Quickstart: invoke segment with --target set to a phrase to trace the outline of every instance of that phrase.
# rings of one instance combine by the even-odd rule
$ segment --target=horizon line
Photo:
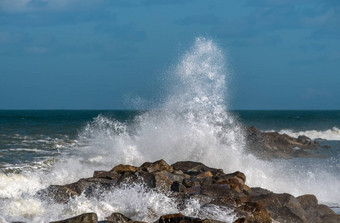
[[[128,109],[106,108],[92,109],[94,108],[88,109],[81,108],[79,109],[71,109],[67,108],[63,109],[58,108],[54,109],[55,108],[49,109],[40,108],[34,109],[21,108],[11,109],[13,108],[5,109],[1,109],[0,107],[0,111],[144,111],[159,110],[163,110],[161,109]],[[229,109],[225,111],[340,111],[340,108],[334,109],[274,109],[276,108],[270,109],[260,109],[256,108],[258,109]]]

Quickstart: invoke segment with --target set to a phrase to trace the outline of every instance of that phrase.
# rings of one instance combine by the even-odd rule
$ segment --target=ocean
[[[227,173],[238,171],[244,172],[247,178],[246,184],[252,187],[262,187],[277,193],[288,193],[298,196],[304,194],[315,194],[320,202],[329,206],[339,214],[340,199],[340,111],[249,111],[229,110],[226,95],[229,77],[225,60],[219,48],[211,40],[197,39],[193,47],[182,57],[171,78],[173,87],[165,99],[151,109],[141,110],[0,110],[0,222],[47,222],[66,218],[87,212],[96,212],[100,221],[113,212],[120,212],[135,220],[153,221],[163,214],[181,212],[189,216],[202,217],[199,204],[193,201],[188,203],[184,209],[179,210],[176,202],[166,194],[148,190],[141,185],[121,188],[108,192],[105,197],[97,198],[82,195],[65,204],[59,204],[49,200],[42,200],[35,196],[36,192],[51,185],[60,185],[77,181],[78,179],[92,176],[95,170],[109,170],[114,166],[120,164],[130,164],[138,166],[144,162],[162,159],[171,164],[177,161],[187,160],[198,161],[212,167],[221,168]],[[331,148],[322,147],[312,152],[317,156],[302,158],[265,160],[258,159],[246,150],[243,126],[255,126],[262,131],[276,131],[293,136],[305,135]],[[231,213],[223,213],[216,210],[207,210],[212,212],[216,219],[231,223],[234,219]]]

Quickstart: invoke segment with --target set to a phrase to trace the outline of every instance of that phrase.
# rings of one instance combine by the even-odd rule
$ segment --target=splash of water
[[[137,116],[133,122],[129,124],[119,122],[103,116],[99,116],[86,126],[79,135],[78,146],[62,154],[48,169],[23,172],[19,174],[0,174],[0,213],[6,220],[29,220],[34,222],[54,220],[88,211],[97,212],[102,219],[114,211],[120,211],[137,220],[150,220],[170,211],[178,211],[169,197],[156,192],[148,191],[138,186],[118,189],[108,194],[104,200],[90,199],[82,196],[65,205],[59,204],[45,205],[45,201],[41,201],[34,198],[35,192],[52,184],[64,184],[76,181],[80,178],[91,176],[94,170],[107,170],[120,163],[139,165],[146,161],[152,161],[163,159],[170,163],[182,160],[200,161],[212,167],[223,168],[225,172],[231,172],[239,170],[246,174],[248,184],[252,186],[259,186],[270,189],[276,192],[286,192],[298,195],[305,193],[315,193],[321,200],[339,202],[339,192],[335,189],[340,187],[340,180],[333,177],[332,173],[314,167],[302,169],[300,164],[293,165],[288,161],[281,161],[269,162],[258,160],[254,156],[244,153],[244,139],[242,128],[227,110],[226,101],[226,84],[229,78],[228,72],[222,52],[213,41],[202,38],[197,38],[192,48],[184,54],[174,73],[174,81],[172,90],[166,101],[161,104],[157,110],[149,111]],[[182,212],[187,215],[209,217],[216,219],[229,219],[232,223],[233,216],[230,211],[222,210],[212,206],[204,209],[192,200]],[[148,207],[158,207],[153,210],[154,217],[149,213],[149,209],[137,210],[138,199]],[[328,192],[322,188],[334,187],[332,192]],[[29,211],[19,206],[32,207]],[[132,199],[126,201],[127,193]],[[119,209],[119,205],[123,205],[124,209]]]

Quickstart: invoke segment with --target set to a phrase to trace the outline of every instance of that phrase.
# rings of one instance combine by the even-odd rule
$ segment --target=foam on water
[[[247,177],[247,184],[251,186],[260,186],[278,192],[287,192],[296,195],[307,193],[314,193],[322,201],[340,203],[340,182],[339,178],[322,166],[316,166],[312,164],[305,168],[298,163],[293,164],[289,161],[275,161],[271,162],[258,160],[253,156],[244,152],[245,143],[242,128],[227,110],[225,97],[228,77],[228,70],[222,53],[213,41],[198,37],[193,47],[183,56],[174,73],[174,79],[172,91],[166,100],[153,111],[149,111],[137,116],[131,124],[122,123],[101,115],[96,118],[85,127],[79,135],[76,146],[72,146],[68,151],[64,150],[58,158],[54,159],[53,163],[45,168],[30,170],[25,169],[19,174],[12,173],[0,174],[0,216],[7,221],[18,221],[45,222],[59,219],[90,211],[98,212],[100,220],[114,212],[121,212],[136,220],[154,220],[162,214],[177,212],[196,217],[207,217],[231,223],[235,217],[231,210],[223,210],[215,206],[209,206],[201,207],[196,199],[188,201],[184,209],[178,209],[177,203],[169,196],[153,190],[149,190],[141,185],[133,185],[115,189],[98,198],[88,198],[82,195],[66,204],[56,204],[39,200],[34,197],[35,192],[52,184],[64,184],[76,181],[80,178],[92,176],[94,170],[108,170],[120,163],[139,165],[146,161],[152,161],[163,159],[170,163],[183,160],[199,161],[213,167],[223,168],[225,172],[231,172],[239,170],[245,173]]]
[[[331,128],[333,129],[328,129],[323,131],[317,130],[298,131],[294,131],[289,129],[284,129],[279,131],[279,133],[284,134],[286,134],[293,137],[297,137],[300,135],[304,135],[312,139],[316,139],[335,140],[340,140],[340,129],[336,127]]]

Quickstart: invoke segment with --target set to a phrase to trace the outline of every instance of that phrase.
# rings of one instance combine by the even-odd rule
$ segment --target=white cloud
[[[9,12],[16,11],[21,12],[26,10],[27,4],[32,0],[3,0],[1,1],[0,2],[0,9],[3,11],[11,11]]]
[[[0,3],[0,11],[15,12],[25,12],[48,11],[63,11],[71,9],[80,7],[81,8],[86,7],[90,7],[97,4],[101,4],[104,0],[95,0],[97,1],[89,0],[1,0]]]

